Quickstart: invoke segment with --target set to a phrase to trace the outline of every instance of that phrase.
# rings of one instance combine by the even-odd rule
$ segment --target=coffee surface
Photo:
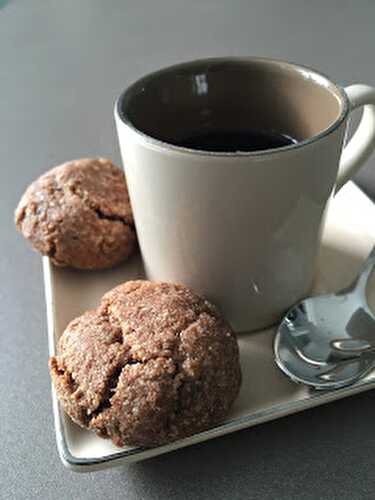
[[[246,130],[231,130],[209,131],[197,131],[186,134],[186,138],[173,142],[175,145],[192,149],[199,150],[217,152],[235,152],[239,151],[246,152],[266,150],[288,146],[297,142],[294,138],[282,133],[274,131],[268,131],[252,129]]]

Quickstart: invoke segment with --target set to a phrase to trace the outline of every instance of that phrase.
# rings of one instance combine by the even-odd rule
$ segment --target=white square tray
[[[117,448],[108,440],[104,440],[74,424],[61,410],[54,391],[52,392],[54,417],[58,449],[62,462],[68,467],[77,471],[91,471],[144,459],[210,439],[357,393],[375,387],[375,374],[371,374],[352,386],[331,392],[318,392],[290,382],[279,370],[274,363],[272,345],[274,329],[239,336],[243,381],[240,394],[228,418],[221,424],[209,430],[170,444],[152,449],[130,448]],[[365,257],[375,243],[375,206],[354,184],[348,183],[330,204],[318,265],[315,289],[316,293],[334,291],[348,284],[355,275]],[[96,272],[85,272],[54,267],[46,257],[43,262],[48,321],[49,355],[55,355],[57,342],[68,322],[86,310],[95,307],[104,293],[121,282],[143,276],[141,259],[137,256],[129,262],[112,270]],[[368,295],[370,305],[375,306],[375,282],[371,279],[369,284]]]

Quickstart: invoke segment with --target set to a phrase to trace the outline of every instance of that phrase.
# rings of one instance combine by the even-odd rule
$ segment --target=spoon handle
[[[375,264],[375,246],[374,246],[366,260],[363,264],[357,279],[355,280],[354,288],[363,292],[365,292],[367,283]]]

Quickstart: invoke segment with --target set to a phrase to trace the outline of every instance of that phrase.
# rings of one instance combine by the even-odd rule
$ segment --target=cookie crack
[[[134,224],[125,217],[121,216],[117,214],[108,214],[103,211],[99,206],[91,202],[84,193],[75,186],[70,185],[68,188],[70,192],[77,196],[82,201],[85,206],[94,212],[99,219],[111,221],[120,222],[124,225],[129,227],[134,230],[135,228]]]
[[[111,407],[111,399],[115,392],[122,372],[127,363],[126,364],[117,366],[107,380],[106,385],[102,399],[97,408],[88,415],[88,424],[97,417],[107,409]]]
[[[211,315],[210,313],[206,311],[201,311],[203,312],[196,313],[196,315],[195,319],[190,322],[187,326],[176,333],[176,336],[179,340],[178,347],[180,347],[181,343],[181,335],[183,335],[187,330],[191,328],[195,325],[198,324],[202,317],[205,316],[216,319],[215,316]]]
[[[88,417],[88,423],[92,422],[95,419],[103,413],[103,412],[111,407],[111,398],[115,395],[120,378],[123,371],[127,366],[131,365],[140,364],[144,364],[145,362],[131,357],[126,360],[126,363],[122,363],[116,367],[115,367],[113,371],[106,382],[106,386],[104,390],[103,395],[100,402],[98,406],[95,410],[91,411]]]
[[[130,227],[130,228],[134,229],[134,224],[128,221],[126,217],[123,217],[116,214],[105,214],[100,208],[96,207],[90,206],[95,212],[98,218],[101,219],[111,221],[118,221],[125,225]]]

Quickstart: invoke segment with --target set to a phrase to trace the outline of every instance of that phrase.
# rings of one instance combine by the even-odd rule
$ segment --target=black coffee
[[[250,129],[246,130],[237,130],[194,132],[187,134],[187,138],[174,142],[175,145],[192,149],[217,152],[234,152],[238,151],[247,152],[274,149],[294,144],[298,141],[288,135],[273,131],[268,131]]]

